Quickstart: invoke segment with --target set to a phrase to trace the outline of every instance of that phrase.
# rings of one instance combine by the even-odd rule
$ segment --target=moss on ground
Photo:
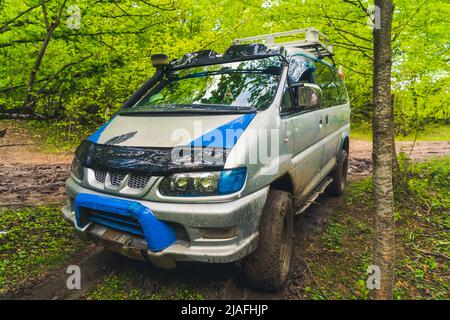
[[[396,134],[396,141],[412,141],[416,139],[418,141],[450,141],[450,126],[443,124],[430,124],[422,128],[417,132],[412,131],[407,134]],[[351,138],[355,139],[366,140],[372,140],[372,130],[370,125],[352,124]]]
[[[164,300],[168,299],[179,300],[203,300],[204,296],[199,292],[199,288],[193,288],[187,285],[179,283],[174,283],[163,281],[156,287],[149,289],[148,287],[144,288],[136,283],[136,280],[140,279],[140,275],[136,271],[132,270],[127,272],[119,274],[111,274],[104,279],[97,286],[97,287],[87,294],[85,298],[99,300]]]
[[[60,267],[71,256],[82,249],[85,245],[75,235],[73,228],[62,219],[60,206],[44,207],[13,209],[4,209],[0,211],[0,295],[16,289],[24,284],[40,278],[46,272],[54,268]]]

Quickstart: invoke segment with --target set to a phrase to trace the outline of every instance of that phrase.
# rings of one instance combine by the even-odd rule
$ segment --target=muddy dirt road
[[[40,165],[20,164],[14,165],[0,165],[0,195],[0,206],[34,206],[57,202],[61,202],[65,201],[64,184],[68,176],[69,165],[65,164]]]
[[[192,284],[200,288],[208,288],[207,298],[232,299],[298,299],[304,278],[310,276],[307,263],[301,255],[312,233],[323,228],[324,218],[332,214],[340,199],[322,197],[318,199],[318,204],[313,206],[305,213],[295,219],[295,259],[293,272],[285,289],[275,294],[267,294],[244,288],[234,265],[210,266],[195,264],[183,264],[175,271],[165,271],[137,261],[133,261],[114,253],[90,246],[82,253],[66,264],[79,264],[83,271],[83,290],[69,291],[66,287],[67,275],[63,269],[51,274],[39,284],[21,290],[9,298],[32,299],[83,299],[86,293],[109,274],[119,274],[133,270],[142,275],[136,285],[150,292],[159,290],[161,280]],[[32,152],[33,140],[28,138],[18,129],[11,129],[5,137],[0,139],[0,207],[28,205],[33,206],[41,204],[61,203],[65,200],[64,183],[69,174],[72,155],[49,155]],[[371,168],[371,143],[366,141],[352,140],[350,147],[350,161],[349,172],[351,181],[370,174]],[[432,156],[450,155],[450,141],[435,141],[431,142],[417,142],[410,157],[419,161]],[[400,141],[397,145],[398,150],[409,154],[413,143]]]
[[[415,143],[407,141],[396,142],[396,147],[397,153],[403,152],[415,161],[424,161],[426,158],[450,155],[450,141],[418,141]],[[354,180],[371,174],[372,159],[371,161],[372,146],[371,142],[363,140],[357,140],[353,139],[350,143],[349,170],[350,180]]]
[[[8,131],[4,137],[0,139],[0,208],[8,205],[17,206],[24,205],[31,206],[65,201],[64,183],[69,174],[70,166],[72,155],[68,154],[45,154],[33,151],[37,138],[30,138],[28,133],[22,129],[14,127],[8,127]]]

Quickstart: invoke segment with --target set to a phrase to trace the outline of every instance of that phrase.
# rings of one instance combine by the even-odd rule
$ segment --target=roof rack
[[[258,41],[263,41],[266,46],[270,47],[279,46],[300,48],[315,55],[319,58],[322,59],[326,57],[333,59],[333,47],[330,45],[327,37],[315,28],[307,28],[303,29],[300,29],[282,32],[235,39],[233,40],[233,44],[239,44]],[[303,35],[303,39],[285,42],[275,42],[276,39],[291,37],[298,37],[299,35]]]

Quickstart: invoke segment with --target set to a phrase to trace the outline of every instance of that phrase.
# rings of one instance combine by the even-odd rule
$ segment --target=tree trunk
[[[32,110],[34,101],[33,102],[32,91],[34,86],[37,73],[40,67],[48,45],[53,33],[57,26],[55,22],[50,28],[47,32],[46,36],[39,52],[28,81],[27,91],[26,96],[24,100],[24,108],[28,109],[28,108]]]
[[[23,105],[23,106],[26,111],[35,112],[34,107],[36,101],[33,95],[33,88],[36,80],[36,76],[41,66],[42,61],[46,52],[48,45],[52,37],[54,32],[59,25],[62,12],[65,5],[65,0],[59,13],[54,22],[50,23],[48,17],[47,10],[45,4],[46,1],[42,0],[39,2],[41,3],[42,11],[46,28],[46,35],[43,42],[35,62],[28,81],[27,90]]]
[[[396,152],[395,141],[395,130],[393,129],[393,133],[391,138],[392,140],[392,155],[393,175],[393,186],[396,187],[398,183],[401,183],[401,175],[400,168]],[[391,100],[392,108],[392,115],[391,113],[392,120],[391,118],[393,128],[394,128],[394,111],[393,113],[395,98],[393,93],[392,96]]]
[[[374,50],[373,95],[373,151],[373,189],[375,205],[375,212],[374,257],[374,264],[381,268],[380,288],[372,291],[372,298],[377,299],[393,299],[393,293],[395,252],[394,233],[394,221],[393,217],[394,205],[392,173],[393,161],[393,115],[393,110],[391,94],[391,72],[392,62],[391,39],[393,7],[393,0],[375,0],[375,5],[379,7],[381,25],[380,29],[374,29]]]

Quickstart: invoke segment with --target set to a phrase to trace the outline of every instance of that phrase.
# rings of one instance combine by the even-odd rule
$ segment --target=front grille
[[[131,175],[128,182],[128,186],[131,188],[141,189],[145,187],[148,183],[150,179],[150,176],[148,175],[143,175],[131,174]]]
[[[112,185],[116,187],[120,186],[124,179],[125,179],[126,175],[126,174],[116,172],[112,172],[110,173],[110,177],[111,185]]]
[[[106,226],[113,229],[130,233],[141,236],[145,236],[142,227],[136,219],[132,217],[99,210],[86,210],[87,218],[95,223]]]
[[[83,227],[87,225],[90,221],[96,224],[104,226],[108,228],[144,237],[145,235],[142,227],[137,219],[127,215],[123,215],[106,211],[80,207],[78,222]],[[164,222],[175,231],[177,240],[189,241],[189,237],[186,230],[183,225],[174,222],[164,221]]]
[[[106,179],[107,172],[103,170],[96,170],[94,171],[95,177],[95,179],[99,182],[104,183]]]
[[[129,174],[121,172],[113,171],[109,172],[105,170],[101,169],[95,169],[94,172],[95,180],[101,183],[105,183],[107,175],[109,173],[111,185],[115,187],[120,187],[127,176],[129,176],[127,186],[134,189],[144,189],[148,184],[151,178],[150,175],[130,173]]]

